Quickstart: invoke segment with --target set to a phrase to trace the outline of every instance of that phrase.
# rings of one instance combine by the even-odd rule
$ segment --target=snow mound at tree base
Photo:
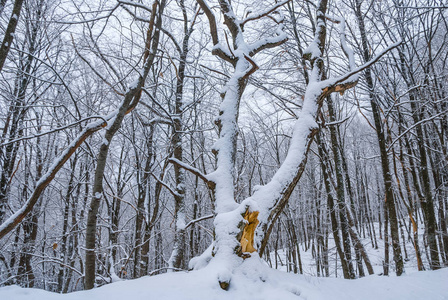
[[[298,300],[351,300],[378,300],[396,300],[400,299],[413,300],[427,299],[436,300],[448,300],[448,268],[436,271],[430,271],[414,273],[400,277],[393,276],[387,277],[375,275],[355,280],[346,280],[338,278],[319,278],[282,272],[272,269],[265,265],[257,258],[252,258],[247,260],[232,273],[229,291],[224,291],[219,287],[216,271],[210,266],[197,271],[172,273],[113,283],[93,290],[76,292],[64,295],[52,293],[37,289],[26,289],[15,286],[4,287],[0,288],[0,299],[21,300],[126,300],[150,300],[154,299],[167,300],[171,299],[182,300],[218,300],[222,299],[243,300],[273,300],[278,299],[287,300],[291,299]]]

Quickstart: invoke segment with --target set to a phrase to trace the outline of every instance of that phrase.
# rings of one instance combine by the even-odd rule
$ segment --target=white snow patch
[[[212,265],[197,271],[171,273],[131,280],[117,282],[88,291],[83,291],[66,294],[59,294],[36,289],[28,289],[15,286],[0,287],[0,299],[29,300],[120,300],[124,299],[143,300],[154,299],[203,300],[245,300],[249,299],[264,300],[280,299],[285,300],[360,300],[397,300],[401,299],[412,300],[430,299],[435,300],[448,300],[448,268],[436,271],[419,272],[404,276],[398,277],[393,276],[387,277],[375,275],[356,280],[347,280],[335,278],[319,278],[287,273],[271,269],[267,266],[257,256],[245,260],[231,275],[231,283],[228,291],[221,290],[217,282],[216,272]]]
[[[189,263],[189,269],[194,270],[198,270],[202,269],[207,266],[210,261],[212,258],[212,252],[214,247],[214,243],[212,243],[202,254],[191,259]]]
[[[185,213],[181,212],[179,212],[178,215],[176,224],[177,228],[177,230],[184,230],[186,227]]]

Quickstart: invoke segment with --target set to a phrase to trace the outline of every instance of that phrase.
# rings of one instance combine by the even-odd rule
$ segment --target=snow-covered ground
[[[0,287],[0,300],[172,300],[218,300],[222,299],[237,300],[287,300],[291,299],[300,300],[400,300],[448,300],[448,268],[435,271],[428,271],[418,272],[412,245],[408,240],[406,246],[409,260],[405,262],[406,274],[400,277],[394,275],[393,265],[391,265],[390,276],[378,276],[382,271],[382,262],[384,255],[384,240],[378,239],[378,249],[373,249],[369,238],[362,239],[368,253],[376,274],[355,280],[347,280],[340,278],[335,278],[334,264],[335,254],[334,243],[331,237],[329,242],[330,254],[330,278],[315,277],[315,261],[309,248],[307,252],[301,245],[301,253],[304,275],[293,274],[285,272],[286,267],[279,262],[286,263],[286,251],[278,251],[278,270],[273,269],[260,259],[255,257],[248,259],[232,274],[231,284],[228,291],[223,291],[219,286],[217,279],[217,270],[210,265],[198,271],[170,273],[132,280],[120,281],[88,291],[81,291],[63,295],[36,289],[27,289],[16,286]],[[342,271],[338,269],[338,276],[342,276]],[[424,254],[423,259],[427,267],[426,258]],[[270,261],[275,261],[273,256]]]
[[[385,300],[389,299],[424,300],[448,300],[448,268],[436,271],[415,272],[401,277],[392,276],[388,277],[375,275],[355,280],[346,280],[338,278],[323,278],[287,273],[269,268],[257,258],[250,258],[245,261],[243,265],[234,272],[229,290],[222,291],[217,282],[214,270],[209,267],[196,271],[188,272],[171,273],[125,281],[116,282],[93,290],[76,292],[69,294],[57,294],[36,289],[26,289],[16,286],[0,287],[0,299],[5,300],[130,300],[172,299],[181,300],[185,299],[198,300],[205,299],[209,300],[220,299],[244,300],[251,299],[256,300],[260,299],[273,300],[277,299],[288,300],[350,300]]]
[[[360,235],[360,239],[365,248],[375,273],[380,275],[383,271],[384,249],[384,240],[379,237],[380,228],[378,223],[374,223],[375,230],[377,237],[377,244],[378,248],[374,248],[373,241],[367,236]],[[416,255],[412,241],[408,239],[407,233],[404,233],[406,250],[404,252],[402,236],[400,236],[400,243],[404,260],[404,265],[405,271],[408,275],[418,271]],[[330,233],[328,243],[329,277],[342,277],[343,273],[339,258],[336,253],[336,249],[333,237]],[[303,242],[300,246],[300,254],[302,262],[302,268],[305,275],[317,276],[316,264],[316,260],[310,244],[307,250]],[[288,263],[287,258],[288,254],[286,249],[279,249],[277,253],[271,251],[271,265],[275,268],[277,257],[277,269],[283,271],[287,272],[286,264]],[[428,253],[425,252],[423,242],[424,238],[423,234],[423,230],[419,230],[419,242],[422,260],[425,268],[429,270]],[[395,269],[393,259],[392,246],[389,247],[390,267],[389,273],[394,275]],[[355,254],[352,246],[352,259],[355,259]],[[367,270],[364,264],[364,272],[368,275]],[[424,224],[419,224],[419,228],[424,228]],[[356,264],[354,261],[354,268],[356,268]]]

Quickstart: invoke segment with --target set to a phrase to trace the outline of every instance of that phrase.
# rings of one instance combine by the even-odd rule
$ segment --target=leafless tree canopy
[[[421,270],[448,267],[448,8],[433,0],[254,0],[150,0],[68,1],[54,0],[0,1],[0,286],[15,284],[64,293],[103,285],[117,280],[199,268],[216,263],[217,284],[226,290],[231,283],[232,271],[248,257],[259,254],[273,269],[284,266],[290,272],[352,279],[374,273],[368,250],[384,245],[383,274],[403,274],[405,263]],[[313,266],[303,265],[301,255],[305,251],[312,252]],[[404,246],[408,242],[413,245],[412,252]]]

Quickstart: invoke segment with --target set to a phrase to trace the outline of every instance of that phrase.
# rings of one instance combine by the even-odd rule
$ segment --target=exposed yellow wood
[[[248,252],[251,253],[257,251],[254,247],[254,240],[255,230],[259,222],[258,217],[259,211],[249,212],[249,210],[244,214],[244,219],[246,222],[242,235],[240,243],[241,243],[241,252],[244,253]]]

